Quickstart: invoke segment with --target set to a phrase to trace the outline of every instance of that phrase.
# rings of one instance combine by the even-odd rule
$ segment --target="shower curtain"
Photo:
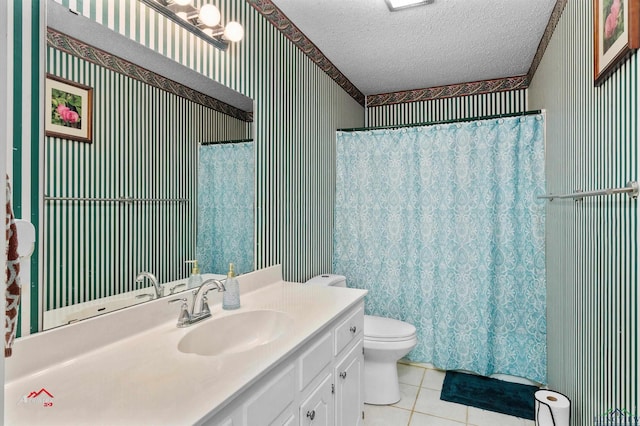
[[[417,326],[418,345],[408,356],[412,361],[433,363],[437,368],[469,370],[484,375],[499,373],[524,377],[540,383],[546,383],[546,347],[544,229],[544,202],[536,199],[536,195],[544,193],[544,119],[541,114],[516,117],[388,130],[338,132],[334,248],[334,272],[346,276],[350,287],[369,289],[365,302],[367,313],[406,321]]]
[[[254,158],[254,142],[242,142],[205,145],[200,145],[198,167],[198,221],[197,256],[202,273],[227,273],[230,263],[234,263],[236,272],[241,273],[253,271],[254,245],[254,187],[255,183]]]

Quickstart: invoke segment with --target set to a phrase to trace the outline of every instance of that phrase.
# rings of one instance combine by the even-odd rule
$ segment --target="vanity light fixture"
[[[243,37],[244,31],[241,24],[234,21],[228,22],[226,26],[220,25],[221,14],[217,7],[212,4],[205,4],[199,9],[193,6],[192,0],[139,0],[143,3],[187,30],[222,50],[226,50],[230,42],[240,41]]]
[[[385,0],[390,11],[392,12],[408,8],[425,5],[432,4],[436,0]]]

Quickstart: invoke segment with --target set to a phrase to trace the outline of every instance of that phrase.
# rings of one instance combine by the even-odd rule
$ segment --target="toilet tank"
[[[331,274],[322,274],[324,275],[319,275],[312,278],[304,283],[310,285],[331,286],[342,287],[346,287],[346,277],[341,275]]]

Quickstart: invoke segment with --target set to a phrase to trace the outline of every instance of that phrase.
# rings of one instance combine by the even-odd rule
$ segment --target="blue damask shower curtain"
[[[484,375],[499,373],[521,376],[542,383],[546,383],[546,348],[544,228],[544,202],[536,199],[536,195],[544,193],[544,122],[542,114],[519,117],[388,130],[338,132],[334,250],[334,272],[347,276],[349,287],[369,289],[365,304],[367,313],[404,320],[417,326],[418,345],[409,355],[410,360],[433,363],[437,368],[470,370]]]
[[[254,187],[255,183],[254,142],[243,142],[206,145],[200,145],[198,167],[198,223],[197,256],[203,273],[226,273],[230,263],[234,263],[236,272],[241,273],[253,271],[254,241]]]

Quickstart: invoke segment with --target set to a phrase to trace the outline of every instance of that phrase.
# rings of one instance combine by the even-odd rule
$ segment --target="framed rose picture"
[[[47,73],[45,88],[45,135],[92,143],[93,88],[88,87]]]
[[[640,0],[593,0],[594,16],[594,85],[599,86],[623,63],[634,50],[640,48]]]

